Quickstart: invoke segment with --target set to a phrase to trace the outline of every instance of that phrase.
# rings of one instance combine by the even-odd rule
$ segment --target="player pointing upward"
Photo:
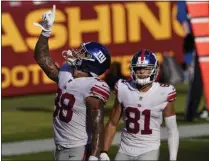
[[[109,88],[106,83],[98,78],[98,76],[104,73],[110,66],[110,56],[105,47],[98,43],[94,42],[82,43],[78,49],[73,49],[62,52],[63,56],[66,60],[66,64],[59,68],[56,65],[49,55],[49,51],[48,40],[52,30],[52,26],[55,19],[55,6],[53,6],[53,11],[48,11],[41,16],[43,20],[40,24],[36,23],[33,24],[42,28],[42,33],[40,36],[35,48],[34,58],[49,78],[57,83],[58,87],[55,102],[55,109],[53,117],[54,139],[56,145],[55,160],[85,160],[87,155],[90,154],[89,160],[97,160],[100,153],[101,147],[103,147],[103,143],[104,125],[103,121],[104,117],[104,105],[109,96]]]
[[[109,160],[107,153],[111,145],[112,140],[116,132],[116,127],[118,124],[121,116],[121,114],[125,125],[122,131],[121,137],[120,148],[114,160],[158,160],[160,143],[160,128],[162,121],[162,113],[165,118],[165,122],[168,130],[168,141],[170,157],[170,160],[177,160],[177,155],[179,139],[179,135],[176,122],[176,117],[174,109],[174,101],[176,97],[176,89],[171,85],[166,85],[155,82],[158,72],[158,62],[155,54],[147,50],[141,50],[132,57],[130,68],[133,79],[129,81],[125,80],[119,80],[115,86],[116,99],[112,111],[112,113],[105,128],[104,151],[100,156],[102,160]]]

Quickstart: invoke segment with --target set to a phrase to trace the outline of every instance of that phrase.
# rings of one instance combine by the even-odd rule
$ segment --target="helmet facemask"
[[[96,60],[92,59],[92,55],[88,52],[83,44],[82,43],[80,47],[76,49],[72,49],[66,50],[62,52],[62,55],[66,61],[66,63],[73,67],[74,68],[78,70],[82,70],[81,71],[89,73],[92,76],[97,76],[97,75],[88,71],[88,65],[85,64],[88,64],[83,62],[86,61],[94,62]],[[87,63],[89,64],[91,64],[91,63]]]
[[[139,65],[131,65],[130,70],[131,70],[131,74],[133,78],[136,82],[138,84],[142,86],[149,84],[155,81],[157,77],[158,73],[158,66],[156,63],[155,65],[149,64],[141,64]],[[139,78],[141,77],[138,77],[138,74],[136,72],[137,68],[144,68],[145,71],[148,70],[151,72],[148,74],[146,74],[146,71],[144,75],[142,74],[139,75],[143,77]]]
[[[83,45],[83,43],[79,48],[75,49],[71,49],[63,51],[62,54],[62,55],[66,61],[69,65],[76,65],[76,60],[77,62],[79,59],[82,63],[82,60],[86,60],[93,61],[95,60],[90,58],[92,58],[92,55],[89,53],[88,52]],[[77,64],[78,66],[79,64],[79,63]]]

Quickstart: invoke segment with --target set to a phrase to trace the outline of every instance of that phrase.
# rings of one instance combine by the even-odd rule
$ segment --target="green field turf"
[[[2,142],[8,142],[24,140],[37,139],[47,138],[52,137],[53,133],[52,132],[52,119],[54,99],[55,94],[48,94],[44,95],[37,95],[17,97],[7,98],[2,98]],[[177,98],[175,106],[177,114],[178,120],[178,124],[191,124],[193,123],[188,123],[184,121],[183,114],[186,98],[187,86],[183,85],[177,86]],[[105,120],[107,120],[113,103],[114,98],[113,93],[107,103],[106,114]],[[196,120],[195,123],[206,122],[203,120]],[[123,125],[120,124],[118,129],[121,129]]]
[[[179,150],[178,155],[178,161],[208,161],[208,157],[209,141],[209,136],[207,137],[190,139],[186,139],[180,140]],[[42,153],[27,154],[23,155],[9,156],[6,157],[4,156],[3,155],[2,160],[53,160],[53,152],[40,152]],[[168,161],[169,154],[168,153],[167,141],[162,141],[160,153],[160,160],[163,161]],[[109,154],[111,158],[112,160],[117,152],[118,147],[117,146],[113,146],[110,150]]]

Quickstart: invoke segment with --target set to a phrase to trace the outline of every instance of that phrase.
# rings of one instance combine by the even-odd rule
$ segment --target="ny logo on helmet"
[[[99,51],[99,52],[95,54],[96,59],[100,62],[98,63],[103,63],[106,59],[105,55],[101,52],[103,51]]]
[[[145,60],[145,57],[141,58],[143,57],[138,57],[138,61],[137,64],[148,64],[148,62],[149,61]]]

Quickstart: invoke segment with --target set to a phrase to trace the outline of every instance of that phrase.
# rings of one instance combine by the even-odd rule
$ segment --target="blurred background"
[[[33,22],[37,22],[41,21],[41,17],[44,12],[51,9],[53,4],[56,4],[56,17],[52,35],[49,40],[50,54],[59,66],[65,62],[61,55],[62,50],[79,47],[80,43],[90,41],[97,41],[105,45],[111,54],[112,60],[111,69],[101,77],[109,84],[112,90],[115,82],[121,78],[130,78],[129,67],[130,60],[132,55],[142,48],[148,49],[156,53],[160,63],[160,72],[158,76],[158,81],[165,83],[169,83],[175,86],[177,90],[177,96],[175,107],[177,114],[177,119],[180,132],[180,140],[178,160],[208,160],[207,155],[209,151],[209,116],[208,112],[209,100],[209,47],[209,3],[205,2],[195,3],[191,2],[187,3],[183,2],[145,2],[141,1],[135,2],[76,2],[72,1],[68,2],[64,1],[49,2],[37,1],[1,1],[2,27],[2,68],[1,72],[2,82],[2,97],[1,101],[2,109],[2,160],[53,160],[53,140],[52,119],[54,99],[56,90],[56,84],[49,80],[36,63],[33,58],[33,50],[40,34],[41,30],[33,25]],[[162,133],[162,143],[160,157],[161,160],[168,160],[168,152],[165,129],[163,124]],[[105,121],[107,121],[115,97],[112,93],[105,109]],[[110,152],[111,158],[114,158],[117,150],[118,138],[116,138]],[[122,129],[124,123],[120,122],[118,132]]]

